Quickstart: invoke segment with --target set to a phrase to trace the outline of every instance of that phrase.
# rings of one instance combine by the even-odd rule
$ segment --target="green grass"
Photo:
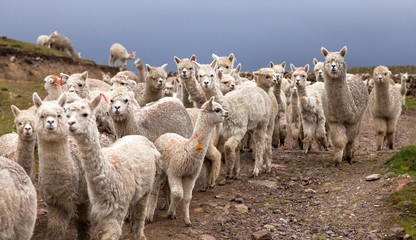
[[[416,110],[416,97],[414,96],[406,96],[406,102],[405,109],[407,109]]]
[[[14,119],[14,115],[12,114],[10,106],[15,105],[20,109],[26,109],[33,105],[32,100],[32,95],[35,91],[43,98],[47,96],[46,92],[42,83],[29,81],[20,81],[0,79],[0,136],[4,134],[12,131],[15,129],[13,125]]]
[[[406,173],[413,177],[416,177],[416,146],[412,145],[413,146],[408,146],[401,148],[399,152],[396,153],[392,156],[386,161],[387,168],[387,172],[394,172],[398,174],[406,174]]]

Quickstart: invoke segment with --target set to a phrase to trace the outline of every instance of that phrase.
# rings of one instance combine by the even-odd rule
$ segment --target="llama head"
[[[316,79],[316,81],[321,81],[321,82],[325,81],[323,79],[324,63],[323,62],[319,62],[315,57],[313,60],[314,67],[314,71]]]
[[[107,110],[111,118],[115,121],[122,121],[126,119],[129,114],[134,114],[135,109],[131,109],[134,104],[135,100],[134,96],[134,92],[130,91],[119,91],[117,89],[110,100],[110,102],[107,106]]]
[[[222,56],[220,57],[215,54],[212,54],[212,55],[213,60],[217,60],[216,61],[215,69],[221,71],[226,74],[231,72],[231,69],[232,71],[234,65],[235,57],[233,53],[232,53],[228,56]]]
[[[330,77],[333,78],[342,78],[346,75],[347,67],[344,58],[347,52],[347,47],[344,46],[339,52],[330,52],[322,46],[321,51],[325,58],[324,67],[324,73]]]
[[[224,120],[224,119],[228,117],[228,111],[224,110],[222,106],[218,103],[214,101],[214,98],[216,97],[212,97],[202,105],[201,108],[202,113],[208,114],[208,118],[207,120],[214,124],[222,123]]]
[[[272,68],[262,68],[257,71],[253,72],[253,74],[255,78],[257,86],[258,86],[263,89],[269,89],[274,86],[277,82],[276,74]]]
[[[116,74],[110,81],[111,86],[111,90],[113,91],[117,88],[124,87],[130,91],[133,91],[136,87],[137,83],[133,80],[128,79],[128,76],[118,73],[120,74]]]
[[[172,81],[168,81],[170,82],[166,82],[165,87],[163,89],[163,96],[166,97],[171,97],[173,96],[175,92],[174,89],[174,85]]]
[[[88,98],[89,94],[89,88],[86,82],[86,81],[88,77],[88,71],[84,71],[86,72],[73,74],[69,76],[70,75],[62,74],[61,72],[61,76],[66,79],[66,83],[68,87],[68,92],[74,92],[82,98]]]
[[[374,83],[377,84],[382,84],[384,83],[389,84],[389,81],[391,76],[391,72],[387,67],[383,66],[377,66],[373,71],[373,75]]]
[[[187,58],[179,59],[179,58],[175,56],[174,59],[177,65],[177,72],[180,77],[186,79],[188,79],[195,75],[195,68],[192,62],[195,61],[197,61],[197,57],[193,54],[189,59]]]
[[[406,72],[407,73],[402,73],[401,76],[401,80],[407,81],[409,77],[408,73]]]
[[[298,86],[306,86],[307,84],[307,80],[309,68],[309,64],[307,64],[303,67],[296,68],[293,64],[290,64],[290,66],[292,73],[292,82],[293,82]]]
[[[101,99],[101,95],[99,95],[91,101],[84,99],[80,99],[73,102],[65,105],[66,118],[67,118],[69,134],[73,136],[89,134],[90,130],[91,131],[97,130],[95,112],[95,110],[100,103]]]
[[[286,62],[284,61],[280,64],[274,64],[271,60],[269,63],[269,67],[273,69],[275,71],[277,79],[278,80],[282,79],[284,77]]]
[[[66,101],[66,93],[61,94],[61,95],[57,101],[45,101],[43,102],[36,92],[33,95],[33,104],[37,107],[36,112],[35,121],[35,131],[39,140],[46,141],[54,141],[64,139],[67,135],[67,129],[66,131],[67,122],[63,106],[65,105]]]
[[[15,117],[14,123],[16,127],[17,133],[18,134],[20,139],[26,141],[33,141],[36,139],[36,135],[34,131],[34,122],[35,116],[32,111],[26,110],[21,110],[14,105],[11,105],[11,109]]]
[[[160,67],[153,67],[147,64],[146,63],[147,72],[146,81],[146,85],[149,85],[152,89],[157,90],[162,90],[166,83],[167,75],[165,69],[167,65],[168,64],[165,64]]]
[[[209,89],[213,89],[217,83],[218,82],[216,76],[215,69],[214,71],[215,64],[215,60],[210,64],[200,64],[195,61],[193,62],[195,67],[197,71],[198,80],[202,88]]]
[[[234,77],[236,73],[234,72],[235,70],[235,69],[231,71],[230,74],[224,74],[220,71],[217,71],[217,77],[220,83],[220,89],[223,94],[225,94],[235,89],[236,85],[236,81],[235,77]]]
[[[142,63],[141,59],[136,59],[134,62],[135,67],[138,68],[139,68],[143,66],[143,61]]]

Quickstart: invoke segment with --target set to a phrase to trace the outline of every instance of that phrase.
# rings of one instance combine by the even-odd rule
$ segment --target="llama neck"
[[[331,112],[337,113],[337,115],[341,116],[352,114],[356,114],[357,110],[352,94],[348,86],[345,73],[341,79],[332,79],[327,75],[324,82],[325,86],[325,93],[327,97],[328,105],[330,113]]]
[[[204,114],[202,111],[198,116],[191,139],[192,140],[196,141],[196,144],[200,144],[204,146],[204,149],[206,149],[208,145],[211,138],[211,135],[212,129],[216,126],[212,123],[207,121],[207,119],[203,116]],[[196,147],[194,146],[189,146],[192,147]],[[200,110],[203,111],[205,110]]]
[[[73,170],[74,166],[74,163],[71,157],[68,141],[68,137],[64,135],[61,139],[50,141],[41,140],[38,135],[39,155],[39,175],[46,175],[50,172],[54,174],[58,172],[69,175]],[[59,165],[59,170],[55,167]]]
[[[17,155],[16,157],[17,163],[23,167],[28,175],[31,176],[34,162],[34,151],[36,143],[36,139],[30,140],[24,140],[19,137],[18,141],[17,150]]]
[[[138,111],[141,111],[137,108],[131,108],[126,116],[127,117],[121,120],[119,119],[114,120],[113,118],[114,127],[116,134],[117,139],[121,138],[127,135],[137,134],[137,127],[136,120],[135,116]]]
[[[282,104],[282,101],[280,93],[281,93],[281,81],[277,81],[279,82],[274,86],[273,91],[274,94],[277,101],[279,105]]]
[[[191,98],[191,100],[201,105],[205,102],[205,99],[203,95],[197,85],[197,80],[194,78],[196,77],[192,77],[187,79],[182,79],[182,82]]]
[[[377,98],[378,106],[381,108],[388,108],[390,104],[390,100],[389,102],[390,96],[389,90],[390,88],[390,83],[388,82],[386,82],[382,84],[375,84],[374,88],[375,92],[376,100]]]
[[[141,66],[140,64],[137,68],[138,70],[137,75],[138,73],[138,82],[145,82],[145,73],[144,68],[142,63]]]
[[[215,97],[215,101],[221,104],[223,101],[223,95],[219,88],[217,86],[213,86],[215,87],[209,89],[207,88],[202,88],[203,90],[202,92],[204,96],[205,100],[206,101],[207,101],[212,97],[214,96]]]
[[[303,85],[296,85],[297,90],[299,98],[300,97],[308,97],[306,90],[306,87]]]
[[[163,96],[163,90],[161,89],[155,89],[149,84],[145,84],[145,89],[143,93],[143,99],[146,99],[146,103],[153,102],[158,100],[162,98]]]

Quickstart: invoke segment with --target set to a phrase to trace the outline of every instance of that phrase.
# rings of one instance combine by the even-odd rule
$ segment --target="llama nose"
[[[68,121],[68,125],[71,126],[75,124],[76,123],[73,119],[72,121]]]
[[[56,121],[52,120],[46,120],[48,121],[45,121],[51,125]]]
[[[120,106],[114,106],[115,109],[118,110],[122,107]]]
[[[32,128],[29,126],[24,128],[26,131],[30,131]]]

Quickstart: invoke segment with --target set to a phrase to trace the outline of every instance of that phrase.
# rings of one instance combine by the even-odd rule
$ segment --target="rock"
[[[244,199],[242,198],[235,198],[234,201],[239,204],[240,204],[244,203]]]
[[[404,233],[405,231],[405,229],[401,227],[393,227],[395,228],[390,228],[390,232],[391,231],[396,234]]]
[[[412,204],[412,201],[404,201],[403,204],[404,206],[408,206]]]
[[[267,240],[271,239],[271,235],[269,231],[270,230],[264,229],[257,231],[252,233],[251,236],[252,234],[252,239],[255,240]]]
[[[201,240],[216,240],[216,238],[212,236],[205,234],[202,235],[198,238]]]
[[[403,238],[403,240],[412,240],[413,239],[409,234],[405,234]]]
[[[235,207],[236,211],[241,214],[248,213],[248,207],[246,205],[242,204],[237,204]]]
[[[365,178],[366,181],[373,181],[378,180],[382,177],[381,176],[380,174],[374,174],[370,175],[366,177]]]
[[[276,228],[275,226],[270,224],[267,224],[263,226],[264,228],[272,232],[273,232],[277,229]]]

